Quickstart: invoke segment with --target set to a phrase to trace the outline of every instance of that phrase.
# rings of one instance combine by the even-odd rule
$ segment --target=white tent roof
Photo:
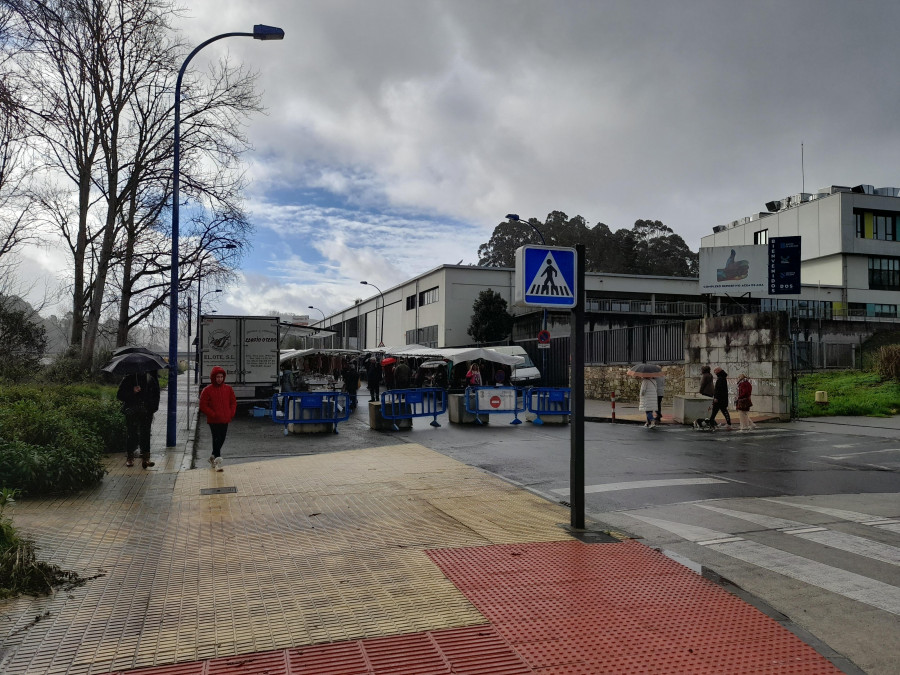
[[[424,347],[420,345],[404,345],[406,346],[385,348],[384,353],[394,356],[402,356],[444,359],[457,363],[480,359],[506,365],[516,365],[524,362],[524,357],[502,354],[487,348],[449,348],[441,349]]]
[[[303,349],[285,350],[280,353],[280,364],[294,358],[320,354],[330,356],[346,356],[348,357],[361,355],[359,354],[363,353],[357,350],[309,348],[310,349]]]

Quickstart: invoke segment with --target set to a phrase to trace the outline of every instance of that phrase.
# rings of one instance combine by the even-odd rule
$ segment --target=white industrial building
[[[515,280],[513,269],[457,265],[442,265],[431,270],[335,313],[312,325],[335,333],[334,337],[324,339],[325,346],[373,350],[381,343],[387,346],[418,344],[440,348],[469,346],[474,342],[467,332],[472,314],[472,308],[480,292],[490,288],[507,300],[509,312],[517,317],[513,332],[513,340],[535,338],[541,322],[541,313],[533,308],[523,309],[512,306]],[[698,317],[704,309],[698,295],[697,279],[589,273],[586,280],[588,322],[594,329],[629,326],[641,322]],[[549,328],[553,335],[568,335],[568,311],[550,314]]]
[[[712,234],[702,238],[701,248],[766,244],[771,237],[801,236],[801,281],[803,288],[800,298],[764,298],[759,305],[761,309],[783,309],[790,305],[801,308],[797,315],[818,318],[897,318],[900,296],[900,189],[859,185],[854,187],[830,186],[813,193],[803,193],[766,203],[767,210],[728,224],[714,227]]]

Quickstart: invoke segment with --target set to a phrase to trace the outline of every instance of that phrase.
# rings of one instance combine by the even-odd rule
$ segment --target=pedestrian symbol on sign
[[[571,290],[565,280],[560,276],[558,284],[555,278],[559,276],[558,267],[555,262],[552,252],[548,251],[546,256],[537,274],[531,281],[528,288],[527,294],[534,296],[557,297],[570,297],[573,295]]]

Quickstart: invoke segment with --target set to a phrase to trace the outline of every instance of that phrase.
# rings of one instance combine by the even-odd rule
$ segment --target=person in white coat
[[[654,378],[643,377],[641,381],[640,391],[639,410],[644,411],[646,415],[647,420],[645,424],[645,428],[654,428],[657,424],[654,418],[654,413],[657,408],[657,385]]]

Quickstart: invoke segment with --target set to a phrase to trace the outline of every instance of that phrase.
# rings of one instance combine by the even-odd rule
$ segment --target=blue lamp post
[[[260,40],[282,40],[285,32],[280,28],[260,24],[254,26],[253,32],[235,32],[220,34],[205,41],[195,48],[184,61],[177,77],[174,112],[174,156],[173,179],[172,220],[172,241],[170,289],[169,374],[166,447],[172,447],[176,445],[178,353],[178,290],[179,266],[180,137],[180,117],[181,87],[184,74],[189,63],[200,50],[211,43],[227,37],[250,37]]]

